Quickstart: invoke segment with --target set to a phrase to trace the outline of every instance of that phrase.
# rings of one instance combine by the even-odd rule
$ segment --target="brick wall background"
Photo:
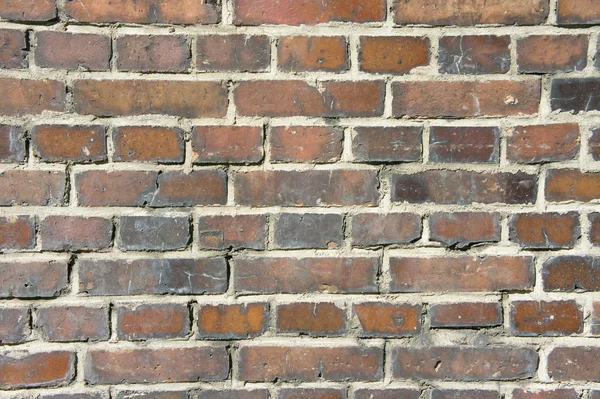
[[[0,0],[0,398],[323,399],[469,399],[600,398],[600,88],[598,48],[600,1],[589,0],[222,0]]]

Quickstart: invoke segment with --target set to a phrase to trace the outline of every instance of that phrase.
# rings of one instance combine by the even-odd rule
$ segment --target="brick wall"
[[[323,399],[472,399],[600,399],[600,58],[596,57],[600,23],[600,1],[591,0],[222,0],[0,0],[0,398]]]

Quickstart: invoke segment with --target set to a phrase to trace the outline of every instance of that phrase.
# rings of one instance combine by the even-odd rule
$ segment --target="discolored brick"
[[[227,305],[203,305],[199,307],[198,314],[198,334],[200,338],[207,339],[241,339],[255,337],[262,335],[268,329],[269,314],[269,305],[262,303],[249,303],[251,304]]]
[[[56,342],[83,341],[87,342],[92,341],[108,340],[110,336],[110,331],[108,321],[108,313],[106,308],[96,308],[80,306],[53,306],[36,309],[36,324],[39,329],[44,340]]]
[[[372,337],[393,338],[398,337],[413,336],[419,333],[421,328],[421,306],[408,305],[404,304],[396,304],[380,302],[368,302],[353,305],[353,312],[360,324],[360,337]]]
[[[518,301],[511,304],[510,320],[512,333],[519,336],[564,336],[583,332],[583,311],[575,301],[556,301],[552,302],[534,301]]]
[[[123,71],[164,72],[185,72],[189,70],[191,62],[191,54],[189,44],[184,36],[150,35],[129,35],[116,38],[116,49],[118,53],[118,57],[116,65],[118,70]]]
[[[550,103],[552,111],[570,112],[575,113],[600,110],[600,99],[596,94],[600,88],[600,79],[596,78],[567,78],[565,79],[552,79],[550,91]]]
[[[339,161],[342,153],[342,145],[344,133],[342,129],[334,127],[306,126],[277,126],[270,129],[270,146],[271,162],[297,162],[326,163]]]
[[[558,291],[573,292],[600,291],[600,259],[592,256],[565,255],[551,258],[545,261],[542,268],[542,274],[544,290],[554,292]]]
[[[438,59],[439,65],[439,72],[443,74],[492,74],[496,73],[503,74],[508,72],[510,67],[511,59],[509,46],[511,41],[509,36],[477,35],[465,35],[463,36],[445,36],[440,38]]]
[[[596,360],[600,355],[600,348],[596,347],[589,347],[575,346],[573,347],[556,347],[549,353],[547,363],[549,377],[555,381],[596,381],[600,379],[600,371],[596,366]]]
[[[475,244],[494,242],[500,241],[501,237],[501,216],[497,213],[475,212],[462,212],[460,213],[438,213],[432,214],[429,218],[430,240],[440,242],[449,247],[463,249]]]
[[[600,6],[595,0],[558,0],[557,15],[557,23],[563,25],[583,25],[594,24],[600,22]]]
[[[279,392],[278,399],[347,399],[346,390],[332,388],[328,389],[324,388],[303,388],[290,388],[288,389],[281,389]]]
[[[45,162],[68,162],[81,163],[98,162],[107,160],[107,154],[105,128],[101,126],[78,126],[56,125],[38,125],[33,128],[31,142],[35,156]]]
[[[265,215],[243,215],[227,216],[201,216],[198,221],[199,244],[200,248],[207,249],[223,250],[229,248],[235,248],[264,249],[267,235],[267,221]]]
[[[397,36],[383,37],[378,36],[374,37],[361,36],[360,41],[359,64],[360,70],[365,72],[378,73],[404,74],[410,72],[415,68],[428,65],[430,56],[429,51],[430,43],[428,37],[401,37]]]
[[[570,248],[574,246],[581,235],[580,231],[578,215],[575,211],[564,214],[553,213],[537,214],[521,214],[513,215],[509,221],[510,237],[511,241],[515,242],[526,248],[537,249],[547,249]]]
[[[17,126],[0,125],[0,163],[22,163],[25,159],[25,141],[23,135]]]
[[[407,127],[355,127],[352,139],[352,150],[355,160],[365,162],[382,163],[411,162],[420,161],[422,152],[422,127],[405,126]]]
[[[354,398],[357,399],[372,399],[376,398],[381,399],[395,399],[399,398],[406,399],[418,399],[420,396],[420,391],[415,389],[403,388],[393,388],[377,389],[361,388],[356,390],[355,389]]]
[[[390,213],[384,214],[366,213],[363,213],[352,216],[351,222],[351,237],[353,246],[367,246],[382,245],[407,244],[416,241],[421,237],[422,229],[421,217],[419,215],[410,213]]]
[[[15,344],[24,342],[29,336],[31,332],[30,325],[30,316],[28,308],[2,308],[0,311],[0,344],[4,345],[9,344]]]
[[[565,161],[575,159],[579,152],[579,141],[580,133],[578,124],[565,123],[561,124],[516,126],[508,130],[507,135],[507,159],[514,162],[523,163],[539,163]]]
[[[143,391],[122,391],[117,394],[116,399],[189,399],[188,392],[184,391],[155,391],[151,392]]]
[[[348,62],[347,45],[345,38],[340,36],[333,36],[329,37],[321,36],[284,36],[279,38],[278,47],[278,65],[280,70],[295,72],[318,71],[341,72],[349,68]]]
[[[5,69],[20,69],[27,66],[26,51],[28,47],[25,38],[25,32],[20,30],[12,29],[0,29],[0,68]]]
[[[584,35],[532,35],[518,40],[517,45],[517,63],[519,72],[532,73],[553,73],[579,71],[583,69],[587,64],[588,37]]]
[[[502,399],[502,397],[498,391],[490,390],[459,389],[454,390],[452,389],[434,389],[431,394],[431,399]]]
[[[7,0],[0,4],[0,17],[7,20],[24,21],[48,21],[56,18],[57,14],[57,10],[55,0]]]
[[[251,390],[244,386],[244,389],[218,390],[201,390],[198,395],[198,399],[269,399],[269,392],[265,389],[251,389]]]
[[[194,128],[191,139],[192,147],[192,161],[196,164],[227,163],[255,163],[263,160],[263,130],[262,126],[200,126]]]
[[[114,148],[113,161],[132,162],[180,163],[184,162],[184,134],[182,130],[175,127],[171,128],[167,127],[151,126],[124,126],[113,129],[112,138]]]
[[[124,216],[120,218],[119,230],[120,238],[120,249],[124,251],[164,251],[182,249],[187,247],[191,238],[189,218],[184,217]]]
[[[548,389],[542,390],[534,389],[520,388],[512,391],[512,398],[515,399],[578,399],[580,396],[576,390],[572,389]]]
[[[36,33],[36,37],[37,45],[35,49],[35,61],[37,66],[49,68],[91,71],[104,71],[110,69],[110,60],[112,55],[111,42],[110,36],[91,34],[86,34],[52,31],[41,31]]]
[[[270,66],[270,44],[268,36],[258,35],[202,35],[197,37],[197,69],[205,71],[256,72],[268,70]]]
[[[588,219],[590,224],[589,238],[590,242],[594,245],[600,245],[600,213],[593,213],[588,215]]]
[[[119,339],[132,340],[143,340],[157,338],[165,339],[182,338],[186,336],[189,332],[190,327],[189,312],[186,304],[181,305],[177,304],[144,304],[130,307],[122,306],[116,307],[117,321],[117,335]]]
[[[0,92],[6,93],[10,93],[10,96],[4,96],[0,101],[0,115],[13,116],[18,116],[40,114],[44,111],[53,111],[60,112],[64,111],[66,99],[66,90],[65,85],[61,82],[49,80],[35,80],[4,78],[0,78]]]
[[[490,327],[502,325],[502,308],[500,303],[468,303],[432,304],[429,309],[430,322],[431,328],[459,328]]]
[[[75,188],[77,192],[79,205],[84,207],[111,206],[141,206],[146,205],[154,198],[154,194],[156,190],[157,172],[132,171],[115,171],[89,170],[75,175]]]
[[[34,352],[26,351],[19,355],[18,353],[13,354],[9,353],[0,356],[0,386],[4,389],[34,388],[64,386],[70,383],[75,375],[75,361],[76,357],[75,353],[65,351],[43,352]]]
[[[67,266],[66,262],[55,261],[21,262],[13,262],[5,261],[0,264],[0,298],[50,298],[58,296],[67,286]]]
[[[591,155],[593,159],[597,161],[600,160],[600,129],[593,129],[591,135],[589,139],[589,150]]]
[[[8,217],[0,217],[0,252],[8,250],[19,250],[32,249],[35,247],[36,239],[36,223],[34,218],[27,216],[10,216]]]
[[[550,202],[558,202],[573,201],[590,202],[600,198],[600,173],[589,172],[589,173],[583,172],[577,169],[552,169],[547,172],[546,178],[545,193],[546,200]]]
[[[41,239],[42,249],[53,251],[87,251],[94,250],[101,251],[112,247],[113,229],[112,220],[98,217],[61,216],[55,215],[51,215],[40,221],[39,232]]]
[[[287,304],[280,304],[277,308],[277,332],[290,332],[318,336],[339,335],[345,333],[346,318],[344,314],[345,310],[340,308],[332,303],[320,302],[322,303],[299,302]]]
[[[282,248],[318,248],[333,249],[341,246],[343,239],[343,219],[342,215],[334,214],[312,214],[304,213],[298,214],[282,213],[276,220],[274,227],[275,246]]]
[[[40,170],[8,170],[0,175],[0,206],[28,205],[37,206],[52,206],[63,205],[65,200],[66,180],[65,173],[61,172]]]
[[[163,173],[158,176],[156,194],[152,199],[150,205],[154,207],[173,207],[175,206],[186,207],[202,205],[225,205],[227,198],[226,173],[222,170],[195,170],[190,173],[183,173],[180,171],[171,171]]]
[[[440,163],[497,163],[499,160],[499,139],[500,133],[498,128],[494,127],[446,127],[439,126],[430,128],[429,150],[430,154],[430,161]]]

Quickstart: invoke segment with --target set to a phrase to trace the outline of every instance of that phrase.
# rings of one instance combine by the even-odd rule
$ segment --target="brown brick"
[[[157,172],[129,171],[113,171],[92,170],[85,171],[75,176],[75,185],[78,195],[79,206],[140,206],[145,205],[153,199],[156,188]]]
[[[11,250],[18,250],[31,249],[35,248],[36,236],[35,218],[28,216],[11,216],[7,217],[0,217],[0,251]]]
[[[274,225],[274,245],[279,248],[284,248],[288,249],[297,248],[314,248],[331,249],[341,247],[343,239],[343,216],[338,214],[316,214],[302,213],[298,214],[282,213],[277,218]]]
[[[5,0],[0,5],[0,17],[7,20],[24,21],[48,21],[56,18],[57,13],[57,9],[55,4],[55,0]]]
[[[430,236],[430,240],[440,242],[447,246],[463,249],[472,245],[476,244],[501,241],[501,215],[497,213],[475,212],[462,212],[460,213],[436,213],[430,216],[429,220]]]
[[[590,242],[594,245],[600,245],[600,213],[593,213],[588,215],[588,219],[590,224],[589,238]]]
[[[268,0],[234,0],[234,24],[241,25],[279,24],[294,25],[313,25],[337,21],[358,23],[383,21],[386,14],[385,2],[381,0],[349,0],[342,2],[322,2],[318,0],[308,0],[300,3],[294,0],[283,0],[276,2]]]
[[[338,162],[342,153],[342,145],[344,133],[341,128],[320,126],[277,126],[270,129],[270,150],[272,162],[300,162],[321,163]]]
[[[122,216],[120,219],[119,229],[120,239],[120,249],[124,251],[164,251],[184,249],[188,246],[191,238],[190,233],[190,222],[188,217],[183,217],[135,216]]]
[[[189,399],[188,392],[184,391],[154,391],[150,392],[146,391],[121,391],[116,395],[115,399]]]
[[[545,22],[549,12],[549,4],[547,0],[500,0],[490,3],[485,0],[476,0],[466,3],[461,0],[419,0],[407,1],[403,0],[394,3],[395,7],[395,23],[401,24],[450,25],[459,25],[464,26],[468,25],[491,24],[520,25],[535,25]]]
[[[197,347],[150,349],[145,348],[124,350],[90,350],[87,354],[85,364],[84,377],[87,384],[94,385],[98,384],[141,383],[161,383],[211,381],[225,380],[229,373],[229,362],[227,353],[225,348],[204,347]]]
[[[91,34],[77,34],[65,32],[51,31],[36,32],[37,44],[35,50],[35,59],[36,65],[47,68],[66,69],[92,71],[102,71],[110,69],[110,60],[112,55],[111,42],[110,36]]]
[[[403,74],[408,73],[416,67],[425,66],[429,65],[429,39],[425,37],[401,37],[397,36],[385,37],[372,37],[360,36],[360,42],[359,63],[361,71],[373,73],[398,74]]]
[[[276,380],[285,381],[318,381],[322,379],[332,381],[377,381],[383,377],[383,353],[381,348],[360,346],[319,347],[305,346],[245,346],[239,349],[239,380],[254,382],[268,382]],[[256,367],[260,364],[264,367]]]
[[[431,162],[448,163],[497,163],[499,160],[499,138],[500,132],[498,128],[494,127],[447,127],[437,126],[430,129],[429,149]]]
[[[384,102],[384,84],[380,81],[332,81],[320,82],[317,87],[309,85],[307,82],[299,80],[281,80],[275,81],[260,80],[239,82],[234,92],[235,103],[239,114],[243,116],[310,116],[333,117],[362,117],[382,115]]]
[[[297,388],[290,388],[286,389],[281,389],[277,398],[280,399],[347,399],[346,390],[333,388],[328,389],[324,388],[318,389],[320,388],[303,388],[305,389]]]
[[[581,235],[580,232],[579,221],[577,212],[570,212],[565,214],[552,213],[536,214],[520,214],[514,215],[509,219],[510,237],[511,241],[515,242],[526,248],[541,249],[571,248],[574,246]]]
[[[395,202],[451,204],[490,203],[523,204],[535,202],[537,194],[537,176],[520,172],[514,173],[484,173],[456,170],[431,170],[414,174],[392,174],[391,200]]]
[[[0,175],[0,206],[22,205],[53,206],[64,204],[66,178],[64,172],[37,170],[8,170]]]
[[[590,326],[591,324],[590,333],[596,335],[600,335],[600,302],[594,302],[593,305],[593,310],[592,312]]]
[[[391,291],[396,292],[484,292],[507,291],[528,291],[533,288],[534,278],[533,258],[504,256],[475,258],[471,256],[453,257],[413,258],[406,257],[398,258],[394,257],[390,258],[391,277]]]
[[[177,171],[170,171],[159,175],[157,184],[158,188],[156,194],[151,203],[151,206],[160,207],[171,207],[176,206],[185,207],[203,205],[225,205],[227,198],[226,173],[222,170],[195,170],[188,174]]]
[[[104,250],[112,247],[113,225],[111,220],[99,217],[60,216],[52,215],[47,217],[40,222],[39,231],[42,243],[41,244],[43,250],[58,251],[77,251]]]
[[[46,308],[38,308],[36,311],[37,316],[35,320],[36,324],[40,331],[43,339],[49,341],[63,342],[74,341],[93,341],[108,340],[110,337],[110,331],[108,321],[108,313],[106,308],[96,308],[80,306],[54,306]]]
[[[593,129],[589,141],[589,147],[590,153],[593,159],[597,161],[600,160],[600,128],[598,129]]]
[[[4,345],[20,343],[24,342],[29,336],[31,332],[30,325],[30,317],[28,308],[0,308],[0,344]]]
[[[511,59],[509,46],[511,41],[509,36],[477,35],[467,35],[463,36],[447,36],[440,38],[438,58],[439,58],[439,72],[443,74],[488,74],[499,73],[503,74],[509,71]]]
[[[21,353],[6,353],[0,356],[0,386],[4,389],[34,388],[64,386],[71,382],[75,374],[75,361],[76,357],[75,353],[63,351],[37,353],[27,352]]]
[[[41,399],[104,399],[102,393],[98,391],[86,392],[77,392],[75,389],[75,393],[51,394],[42,394],[38,397]]]
[[[234,182],[235,196],[237,205],[266,206],[347,206],[353,205],[376,206],[379,200],[377,175],[374,171],[366,170],[316,170],[312,171],[255,171],[237,174]]]
[[[243,389],[229,390],[201,390],[198,395],[198,399],[269,399],[269,392],[265,389],[253,389],[249,390],[246,385]]]
[[[545,191],[546,200],[553,202],[578,201],[585,202],[589,202],[600,198],[600,173],[586,173],[576,169],[553,169],[547,171]]]
[[[340,72],[347,70],[349,67],[348,63],[347,44],[345,38],[340,36],[333,36],[329,37],[321,36],[284,36],[279,38],[278,47],[278,65],[280,70],[294,72],[317,71]]]
[[[267,233],[267,221],[265,215],[243,215],[227,216],[201,216],[198,221],[199,243],[200,248],[207,249],[221,250],[231,248],[244,248],[261,250],[265,248],[265,244]]]
[[[551,111],[557,111],[575,113],[592,111],[596,111],[600,110],[600,99],[595,95],[600,89],[600,78],[590,77],[592,78],[578,78],[552,79],[550,90],[550,99]]]
[[[0,29],[0,68],[5,69],[20,69],[27,66],[26,51],[28,47],[25,38],[25,32],[20,30],[10,29]]]
[[[25,159],[25,140],[19,128],[15,126],[0,125],[0,163],[22,163]]]
[[[422,148],[422,128],[410,126],[400,127],[355,127],[352,142],[352,150],[354,157],[357,161],[380,163],[414,162],[421,160]]]
[[[432,304],[429,309],[430,323],[432,328],[465,328],[498,326],[502,324],[502,308],[500,303],[464,303]]]
[[[197,37],[197,69],[204,71],[258,72],[268,70],[270,66],[270,42],[269,37],[261,35],[203,35]]]
[[[66,6],[66,12],[68,16],[80,22],[99,23],[114,22],[148,24],[158,23],[163,24],[213,24],[219,22],[220,9],[214,2],[199,2],[195,0],[138,0],[134,1],[124,0],[115,1],[111,0],[79,0],[77,1],[67,1]]]
[[[512,398],[515,399],[576,399],[580,398],[579,393],[573,389],[558,389],[536,390],[524,388],[521,388],[512,390]]]
[[[396,388],[374,389],[363,388],[355,390],[354,397],[356,399],[400,399],[418,399],[420,396],[420,391],[415,389],[403,388]]]
[[[227,91],[225,86],[219,82],[203,81],[117,80],[77,80],[74,84],[73,93],[76,112],[80,114],[103,116],[130,116],[150,114],[171,115],[190,118],[209,117],[225,117],[227,106]]]
[[[31,142],[35,155],[43,161],[52,162],[94,162],[105,161],[107,157],[105,130],[104,126],[77,126],[55,125],[42,125],[33,127]]]
[[[183,140],[184,134],[182,130],[176,127],[132,126],[116,127],[112,135],[114,150],[113,161],[149,162],[164,163],[180,163],[184,161],[184,144]]]
[[[548,374],[553,381],[598,381],[600,378],[600,370],[597,366],[597,360],[600,355],[600,348],[596,347],[556,347],[548,356]]]
[[[201,339],[241,339],[255,337],[262,335],[267,330],[269,317],[268,315],[269,307],[267,304],[259,303],[253,303],[249,304],[229,305],[204,305],[200,306],[198,316],[198,334]]]
[[[446,389],[434,389],[431,394],[431,399],[502,399],[502,397],[498,391],[488,390],[484,390],[464,389],[460,390]]]
[[[600,263],[599,258],[588,256],[575,256],[565,255],[551,258],[544,262],[542,272],[543,283],[545,291],[559,291],[570,292],[593,291],[600,291]]]
[[[353,313],[358,319],[361,328],[360,337],[374,337],[391,338],[409,336],[413,336],[419,333],[421,326],[421,306],[373,302],[353,304]]]
[[[525,348],[505,347],[437,347],[417,348],[397,347],[392,349],[392,368],[393,378],[405,379],[442,380],[472,381],[483,380],[499,381],[530,378],[534,376],[538,365],[538,355],[534,350]]]
[[[557,17],[557,23],[564,25],[578,25],[595,24],[600,22],[600,4],[594,0],[558,0]]]
[[[560,124],[517,126],[509,129],[507,133],[507,159],[514,162],[523,163],[535,163],[554,162],[572,160],[576,158],[579,152],[579,141],[580,133],[578,124],[566,123]]]
[[[183,294],[194,295],[206,293],[223,293],[227,288],[227,265],[224,259],[220,258],[192,259],[173,259],[155,258],[153,259],[121,260],[79,260],[79,291],[94,296],[117,295],[147,295]]]
[[[288,257],[241,257],[233,259],[235,266],[233,275],[235,291],[240,292],[273,293],[294,293],[317,292],[344,293],[374,293],[378,291],[376,281],[379,259],[371,257],[343,258],[305,258],[299,259]]]
[[[3,261],[0,265],[0,298],[49,298],[57,296],[67,287],[67,263],[55,261],[21,263]]]
[[[399,82],[393,83],[393,113],[395,117],[440,117],[458,118],[484,116],[536,115],[538,111],[541,93],[539,80],[516,81],[506,80],[494,80],[492,81],[425,81]]]
[[[116,311],[117,317],[117,335],[119,339],[132,340],[143,340],[157,338],[165,339],[178,338],[183,338],[189,333],[190,327],[189,311],[186,304],[146,304],[131,307],[121,306],[117,307]]]
[[[421,217],[419,215],[410,213],[390,213],[384,214],[366,213],[363,213],[352,216],[351,232],[352,246],[369,246],[382,245],[407,244],[416,241],[421,237],[422,229]]]
[[[281,333],[291,332],[316,336],[339,335],[344,333],[346,323],[345,310],[340,308],[332,303],[320,302],[322,303],[311,303],[307,302],[297,303],[281,304],[277,307],[277,331]]]
[[[117,69],[121,71],[164,72],[184,72],[189,70],[191,61],[191,54],[189,44],[184,36],[150,35],[129,35],[116,38],[116,47],[118,54],[117,64]]]
[[[583,331],[583,313],[581,309],[575,301],[557,301],[553,302],[531,301],[518,301],[511,304],[510,319],[512,334],[520,336],[562,336],[580,333]]]
[[[586,35],[533,35],[518,40],[517,45],[517,63],[519,72],[534,73],[551,73],[581,71],[587,64],[588,39]]]
[[[63,111],[65,107],[66,93],[65,85],[61,82],[48,80],[35,80],[0,78],[0,92],[5,93],[10,93],[10,96],[4,96],[0,103],[0,115],[15,116],[19,116],[31,114],[39,114],[45,111]]]
[[[199,126],[194,128],[191,139],[192,147],[192,160],[194,164],[217,163],[255,163],[263,160],[263,130],[262,126]]]

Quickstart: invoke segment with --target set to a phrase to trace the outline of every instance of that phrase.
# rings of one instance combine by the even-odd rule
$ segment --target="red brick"
[[[276,2],[268,0],[234,0],[234,24],[241,25],[281,24],[292,25],[313,25],[338,21],[359,23],[384,21],[386,13],[385,1],[380,0],[349,0],[341,2],[322,2],[318,0],[310,0],[299,2],[292,0],[283,0]]]
[[[227,106],[227,91],[225,86],[219,82],[203,81],[125,80],[77,80],[74,84],[73,93],[76,112],[80,114],[103,116],[129,116],[150,114],[169,115],[192,118],[205,117],[225,117]],[[74,1],[68,4],[79,4]]]
[[[294,72],[317,71],[340,72],[347,70],[349,67],[348,63],[347,44],[345,38],[340,36],[333,36],[329,37],[319,36],[284,36],[279,38],[278,47],[278,65],[280,70]]]
[[[0,308],[0,344],[4,345],[20,343],[24,342],[29,336],[31,332],[30,325],[30,317],[28,308]]]
[[[431,305],[429,310],[430,322],[432,328],[465,328],[498,326],[502,324],[502,308],[500,303],[461,303],[435,304]]]
[[[91,341],[108,340],[110,336],[110,331],[108,321],[108,314],[107,309],[78,306],[54,306],[46,308],[39,308],[36,310],[37,316],[35,320],[38,327],[44,340],[60,342],[77,341]]]
[[[551,73],[580,71],[587,65],[588,35],[533,35],[518,40],[517,45],[517,63],[519,72],[534,73]]]
[[[105,161],[107,157],[105,130],[104,126],[78,126],[56,125],[42,125],[33,127],[31,142],[35,155],[43,161],[52,162],[94,162]]]
[[[595,24],[600,22],[600,4],[594,0],[558,0],[557,15],[557,23],[564,25],[578,25]]]
[[[588,215],[590,225],[589,238],[590,242],[594,245],[600,245],[600,213],[593,213]]]
[[[421,217],[419,215],[410,213],[390,213],[386,214],[363,213],[352,216],[351,232],[352,246],[369,246],[382,245],[407,244],[416,241],[421,237],[422,229]]]
[[[145,348],[122,350],[89,350],[86,357],[84,375],[86,383],[92,385],[120,384],[125,383],[161,383],[211,381],[225,380],[229,373],[229,359],[225,348],[204,347],[197,347],[152,349]]]
[[[502,397],[498,391],[488,390],[462,389],[452,390],[454,389],[434,389],[431,394],[431,399],[502,399]]]
[[[511,41],[509,36],[477,35],[466,35],[462,36],[445,36],[439,39],[439,72],[443,74],[480,74],[505,73],[509,71],[511,60],[509,45]]]
[[[306,334],[310,336],[316,336],[339,335],[344,333],[346,323],[345,310],[332,303],[320,302],[322,303],[311,303],[307,302],[297,303],[281,304],[277,307],[277,331],[281,333],[295,333]]]
[[[167,217],[153,216],[121,216],[119,225],[120,247],[121,251],[164,251],[184,249],[189,245],[191,237],[190,234],[190,222],[188,217],[175,217],[171,216]]]
[[[507,133],[507,159],[514,162],[523,163],[535,163],[554,162],[572,160],[576,158],[579,152],[579,141],[580,133],[578,124],[566,123],[562,124],[540,125],[518,126],[509,129]]]
[[[76,357],[75,353],[63,351],[35,353],[30,352],[18,353],[4,353],[0,358],[0,385],[5,389],[32,388],[64,386],[71,382],[75,375],[75,361]]]
[[[261,303],[253,303],[249,304],[229,305],[206,305],[200,306],[198,314],[198,334],[201,339],[242,339],[260,336],[267,330],[269,317],[269,305]]]
[[[543,23],[547,18],[549,11],[549,4],[547,0],[500,0],[490,3],[485,0],[476,0],[466,3],[461,0],[415,0],[409,1],[403,0],[394,3],[395,7],[395,23],[401,24],[450,25],[459,25],[464,26],[468,25],[491,24],[520,25],[535,25]]]
[[[295,293],[318,292],[343,293],[374,293],[378,291],[376,281],[379,259],[371,257],[343,258],[304,258],[300,259],[285,257],[240,257],[234,259],[235,266],[233,275],[234,281],[234,288],[238,292],[275,293]]]
[[[66,2],[66,11],[68,16],[80,22],[100,23],[111,22],[148,24],[154,23],[167,24],[213,24],[219,22],[220,11],[215,2],[199,2],[195,0],[138,0],[134,1],[126,0],[80,0]]]
[[[371,73],[400,74],[408,73],[415,68],[428,65],[430,58],[429,49],[430,43],[428,38],[424,37],[401,37],[397,36],[385,37],[371,37],[361,36],[360,41],[359,64],[360,70]]]
[[[114,150],[113,161],[119,161],[169,163],[182,163],[184,160],[184,134],[182,130],[177,128],[146,126],[126,126],[115,128],[112,135]]]
[[[63,172],[36,170],[8,170],[0,175],[0,206],[23,205],[52,206],[64,204],[65,199],[66,181],[65,173]]]
[[[600,348],[596,347],[556,347],[548,356],[548,374],[553,381],[598,381],[600,378],[600,370],[597,366],[597,360],[600,355]]]
[[[430,240],[440,242],[447,246],[462,249],[470,246],[476,244],[501,241],[501,215],[497,213],[475,212],[462,212],[460,213],[436,213],[430,216],[429,220],[430,236]]]
[[[57,14],[57,9],[55,4],[55,0],[5,0],[0,5],[0,18],[18,21],[48,21],[56,18]]]
[[[392,349],[392,368],[393,378],[406,379],[470,381],[485,380],[499,381],[532,378],[535,374],[538,363],[538,355],[534,350],[525,348],[505,347],[438,347],[416,348],[397,347]]]
[[[342,153],[343,139],[344,133],[341,128],[320,126],[277,126],[270,129],[270,150],[272,162],[300,162],[321,163],[338,162]]]
[[[352,142],[352,151],[356,161],[379,163],[415,162],[421,160],[422,148],[422,127],[401,126],[397,127],[355,127]]]
[[[237,174],[234,182],[235,196],[237,205],[266,206],[347,206],[353,205],[376,206],[379,199],[377,175],[374,171],[366,170],[316,170],[312,171],[255,171]]]
[[[65,107],[66,93],[65,85],[61,82],[49,80],[32,80],[22,79],[0,78],[0,92],[5,93],[10,93],[10,96],[4,96],[0,103],[0,115],[15,116],[19,116],[31,114],[39,114],[45,111],[63,111]]]
[[[242,389],[228,390],[201,390],[198,395],[198,399],[269,399],[269,392],[265,389],[250,389],[249,390],[247,386]]]
[[[552,213],[536,214],[520,214],[514,215],[509,219],[510,237],[511,241],[515,242],[526,248],[541,249],[573,248],[580,236],[580,232],[579,221],[577,212],[570,212],[565,214]]]
[[[223,71],[256,72],[268,70],[270,66],[270,40],[268,36],[258,35],[203,35],[197,37],[197,69],[204,71]]]
[[[356,399],[418,399],[420,396],[420,391],[415,389],[403,388],[396,388],[374,389],[363,388],[355,390],[354,397]]]
[[[510,320],[512,333],[519,336],[564,336],[583,332],[583,313],[581,309],[575,301],[557,301],[553,302],[533,301],[518,301],[511,304]]]
[[[513,390],[512,395],[512,399],[576,399],[580,398],[579,393],[573,389],[562,389],[542,390],[534,389],[521,388]]]
[[[539,80],[518,81],[504,80],[494,80],[492,81],[425,81],[399,82],[393,83],[393,113],[395,117],[441,117],[458,118],[484,116],[536,115],[538,111],[541,93]]]
[[[360,336],[369,338],[374,337],[393,338],[398,337],[413,336],[419,333],[421,328],[421,306],[373,302],[353,304],[353,312],[360,324]]]
[[[113,171],[92,170],[85,171],[75,176],[75,186],[77,191],[79,204],[81,206],[140,206],[145,205],[151,201],[154,196],[156,189],[157,172],[129,171]]]
[[[396,292],[484,292],[507,291],[530,291],[533,287],[534,279],[533,257],[514,257],[508,256],[475,258],[471,256],[453,257],[413,258],[406,257],[398,258],[394,257],[390,258],[391,278],[391,291]]]
[[[28,44],[26,43],[25,36],[26,32],[20,30],[10,29],[0,29],[0,68],[5,69],[20,69],[27,66],[27,59],[26,59]]]
[[[576,169],[552,169],[547,172],[546,179],[545,193],[546,199],[551,202],[578,201],[585,202],[589,202],[600,198],[600,173],[586,173]]]
[[[227,201],[226,173],[222,170],[195,170],[188,174],[177,171],[170,171],[159,175],[157,183],[158,189],[155,196],[152,200],[150,205],[157,207],[189,206],[208,205],[224,205]]]
[[[430,132],[429,149],[431,162],[448,163],[497,163],[499,160],[499,129],[494,127],[439,127],[431,127]]]
[[[7,217],[0,217],[0,251],[11,250],[18,250],[31,249],[35,247],[36,235],[35,219],[28,216],[11,216]]]
[[[122,260],[79,260],[79,291],[94,296],[117,295],[150,295],[181,294],[196,295],[206,293],[224,293],[227,288],[227,265],[224,259],[220,258],[192,259],[174,259],[154,258],[152,259]]]
[[[112,55],[111,40],[110,36],[91,34],[75,34],[66,32],[50,31],[36,32],[37,44],[35,50],[35,59],[36,65],[47,68],[66,69],[92,71],[102,71],[110,69],[110,60]]]
[[[282,213],[276,219],[274,225],[274,241],[273,245],[278,248],[284,248],[288,249],[297,248],[314,248],[331,249],[341,247],[343,239],[343,216],[338,214],[316,214],[302,213],[298,214]]]
[[[25,141],[24,136],[19,128],[15,126],[0,125],[0,163],[12,163],[10,162],[20,163],[25,160]]]
[[[67,287],[67,263],[55,261],[21,263],[3,261],[0,265],[0,298],[49,298],[57,296]]]
[[[551,258],[544,262],[542,270],[543,285],[545,291],[559,291],[570,292],[593,291],[600,291],[600,263],[597,258],[589,256],[572,256],[566,255]]]
[[[191,61],[191,54],[189,44],[184,36],[150,35],[128,35],[119,37],[116,39],[116,47],[118,54],[117,64],[117,69],[121,71],[164,72],[184,72],[189,70]]]
[[[189,312],[186,304],[146,304],[128,307],[122,306],[117,307],[116,311],[117,317],[117,335],[119,339],[132,340],[143,340],[156,338],[167,339],[185,337],[189,332],[190,327]]]
[[[228,163],[255,163],[263,160],[263,130],[262,126],[239,126],[199,126],[194,128],[191,139],[192,147],[192,160],[195,164]]]
[[[245,346],[239,349],[239,380],[254,382],[268,382],[276,380],[285,381],[318,381],[322,379],[332,381],[377,381],[383,377],[383,352],[381,348],[361,346],[317,347],[309,346]]]
[[[382,115],[384,102],[384,84],[380,81],[331,81],[321,82],[315,87],[304,81],[298,80],[260,80],[258,81],[245,81],[238,84],[234,92],[234,98],[238,113],[243,116],[310,116],[333,117],[361,117]]]
[[[221,250],[229,248],[235,248],[264,249],[267,233],[267,228],[266,217],[263,215],[237,215],[233,216],[201,216],[198,221],[199,243],[200,248],[207,249]]]
[[[286,389],[281,389],[277,398],[280,399],[347,399],[346,390],[333,388],[328,389],[324,388],[313,388],[315,389],[307,388],[302,389],[296,388],[290,388]]]
[[[41,238],[43,250],[58,251],[76,251],[105,250],[112,247],[113,225],[111,220],[99,217],[59,216],[48,216],[40,222],[39,233]]]

